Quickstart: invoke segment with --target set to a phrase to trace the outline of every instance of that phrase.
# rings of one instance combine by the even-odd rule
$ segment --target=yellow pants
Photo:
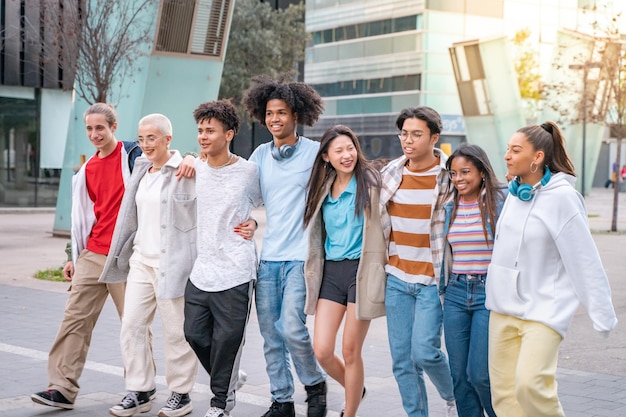
[[[558,351],[562,338],[560,334],[542,323],[524,320],[514,317],[491,312],[489,330],[489,370],[494,410],[498,416],[515,417],[564,417],[564,413],[557,394],[557,384],[555,378],[558,356]]]

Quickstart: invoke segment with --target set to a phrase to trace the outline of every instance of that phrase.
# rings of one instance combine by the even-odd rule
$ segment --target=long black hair
[[[328,150],[333,140],[339,136],[344,135],[350,138],[356,150],[357,154],[356,162],[354,170],[357,185],[355,211],[355,217],[369,210],[370,206],[370,197],[369,190],[370,186],[376,186],[380,187],[380,176],[378,172],[365,157],[356,134],[349,127],[342,125],[336,125],[326,130],[320,141],[320,147],[313,164],[311,175],[307,188],[307,195],[304,218],[304,227],[308,226],[321,199],[325,198],[324,191],[324,185],[328,178],[335,173],[335,168],[331,164],[324,161],[323,156],[328,153]]]
[[[488,235],[486,226],[488,220],[491,227],[492,232],[494,232],[498,217],[498,201],[504,200],[503,184],[498,181],[491,164],[486,153],[480,146],[472,144],[463,144],[453,152],[446,162],[446,169],[450,171],[453,160],[458,157],[462,157],[471,162],[479,171],[483,179],[479,192],[478,199],[478,203],[484,232],[485,240],[488,241]],[[460,197],[456,188],[450,181],[450,187],[448,190],[448,197],[451,193],[454,197],[454,205],[452,213],[452,221],[454,220]]]

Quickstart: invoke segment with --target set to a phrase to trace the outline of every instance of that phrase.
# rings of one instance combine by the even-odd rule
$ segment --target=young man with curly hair
[[[297,374],[307,393],[308,417],[324,417],[326,413],[326,377],[315,358],[304,312],[305,295],[304,264],[307,254],[307,230],[302,226],[305,206],[305,192],[313,162],[319,149],[319,143],[299,135],[296,131],[297,124],[313,125],[323,110],[322,100],[318,93],[307,84],[288,80],[288,74],[275,79],[265,76],[253,77],[251,88],[246,91],[243,102],[249,116],[268,128],[273,137],[271,141],[258,147],[249,159],[258,165],[263,199],[266,208],[267,222],[259,268],[255,299],[260,330],[264,340],[264,351],[272,396],[272,406],[262,417],[295,417],[293,398],[294,382],[290,369],[290,356],[294,363]]]
[[[240,121],[234,106],[227,99],[199,104],[193,113],[198,129],[198,142],[201,148],[201,157],[196,160],[197,228],[197,256],[186,285],[184,313],[184,335],[211,379],[210,384],[213,395],[205,417],[226,417],[234,406],[234,395],[238,380],[240,358],[251,305],[257,262],[256,246],[252,238],[254,229],[247,228],[252,209],[262,204],[258,170],[256,165],[230,152],[229,145],[238,130]]]

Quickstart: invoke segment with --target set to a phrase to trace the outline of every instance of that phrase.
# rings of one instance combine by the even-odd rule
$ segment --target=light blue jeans
[[[315,385],[325,380],[326,376],[316,360],[306,322],[306,316],[304,312],[305,294],[304,261],[261,261],[259,268],[255,299],[260,332],[264,339],[264,351],[266,362],[266,369],[270,382],[272,401],[285,402],[293,402],[294,383],[290,365],[290,355],[300,381],[306,386]]]
[[[427,393],[423,375],[425,371],[443,399],[447,401],[454,401],[453,385],[447,357],[441,349],[442,317],[442,308],[437,285],[412,284],[401,280],[392,274],[388,274],[387,279],[385,302],[387,318],[388,336],[393,366],[393,372],[399,388],[404,409],[409,417],[428,417],[428,408]]]
[[[488,363],[488,334],[490,313],[485,307],[485,283],[486,275],[451,274],[446,290],[444,300],[444,328],[446,344],[454,385],[454,389],[459,417],[483,417],[485,412],[490,417],[496,416],[492,406],[491,399]]]

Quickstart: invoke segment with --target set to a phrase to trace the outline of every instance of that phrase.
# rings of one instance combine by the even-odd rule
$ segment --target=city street
[[[0,387],[0,416],[13,417],[67,415],[72,416],[108,416],[108,408],[120,401],[125,392],[119,345],[120,324],[111,301],[106,304],[94,332],[86,368],[80,380],[81,389],[74,411],[61,411],[32,403],[30,394],[47,388],[46,364],[48,351],[62,319],[68,284],[43,281],[32,278],[34,271],[61,266],[65,260],[64,250],[67,239],[52,237],[54,213],[48,209],[0,209],[0,256],[4,265],[0,272],[0,373],[2,380]],[[608,233],[612,208],[612,190],[594,188],[587,199],[590,227],[612,284],[613,300],[620,324],[607,340],[597,335],[584,311],[579,311],[561,348],[558,375],[560,397],[568,417],[626,416],[626,249],[626,193],[620,193],[619,233]],[[381,318],[373,321],[363,349],[368,394],[359,411],[360,417],[404,416],[396,383],[392,374],[385,319]],[[248,374],[247,382],[238,393],[236,407],[230,415],[237,417],[260,417],[268,408],[270,395],[257,319],[253,308],[248,328],[241,368]],[[158,315],[153,326],[158,378],[157,383],[158,394],[151,411],[141,416],[156,416],[169,394],[164,378],[162,332]],[[206,373],[200,366],[196,387],[191,394],[194,406],[193,416],[202,416],[209,406],[210,392]],[[343,401],[341,386],[330,380],[328,400],[330,417],[338,417]],[[443,402],[428,381],[430,416],[443,416]],[[297,383],[296,404],[298,416],[306,416],[305,394],[301,384]],[[260,245],[265,221],[263,209],[254,212],[260,226],[255,237]]]

